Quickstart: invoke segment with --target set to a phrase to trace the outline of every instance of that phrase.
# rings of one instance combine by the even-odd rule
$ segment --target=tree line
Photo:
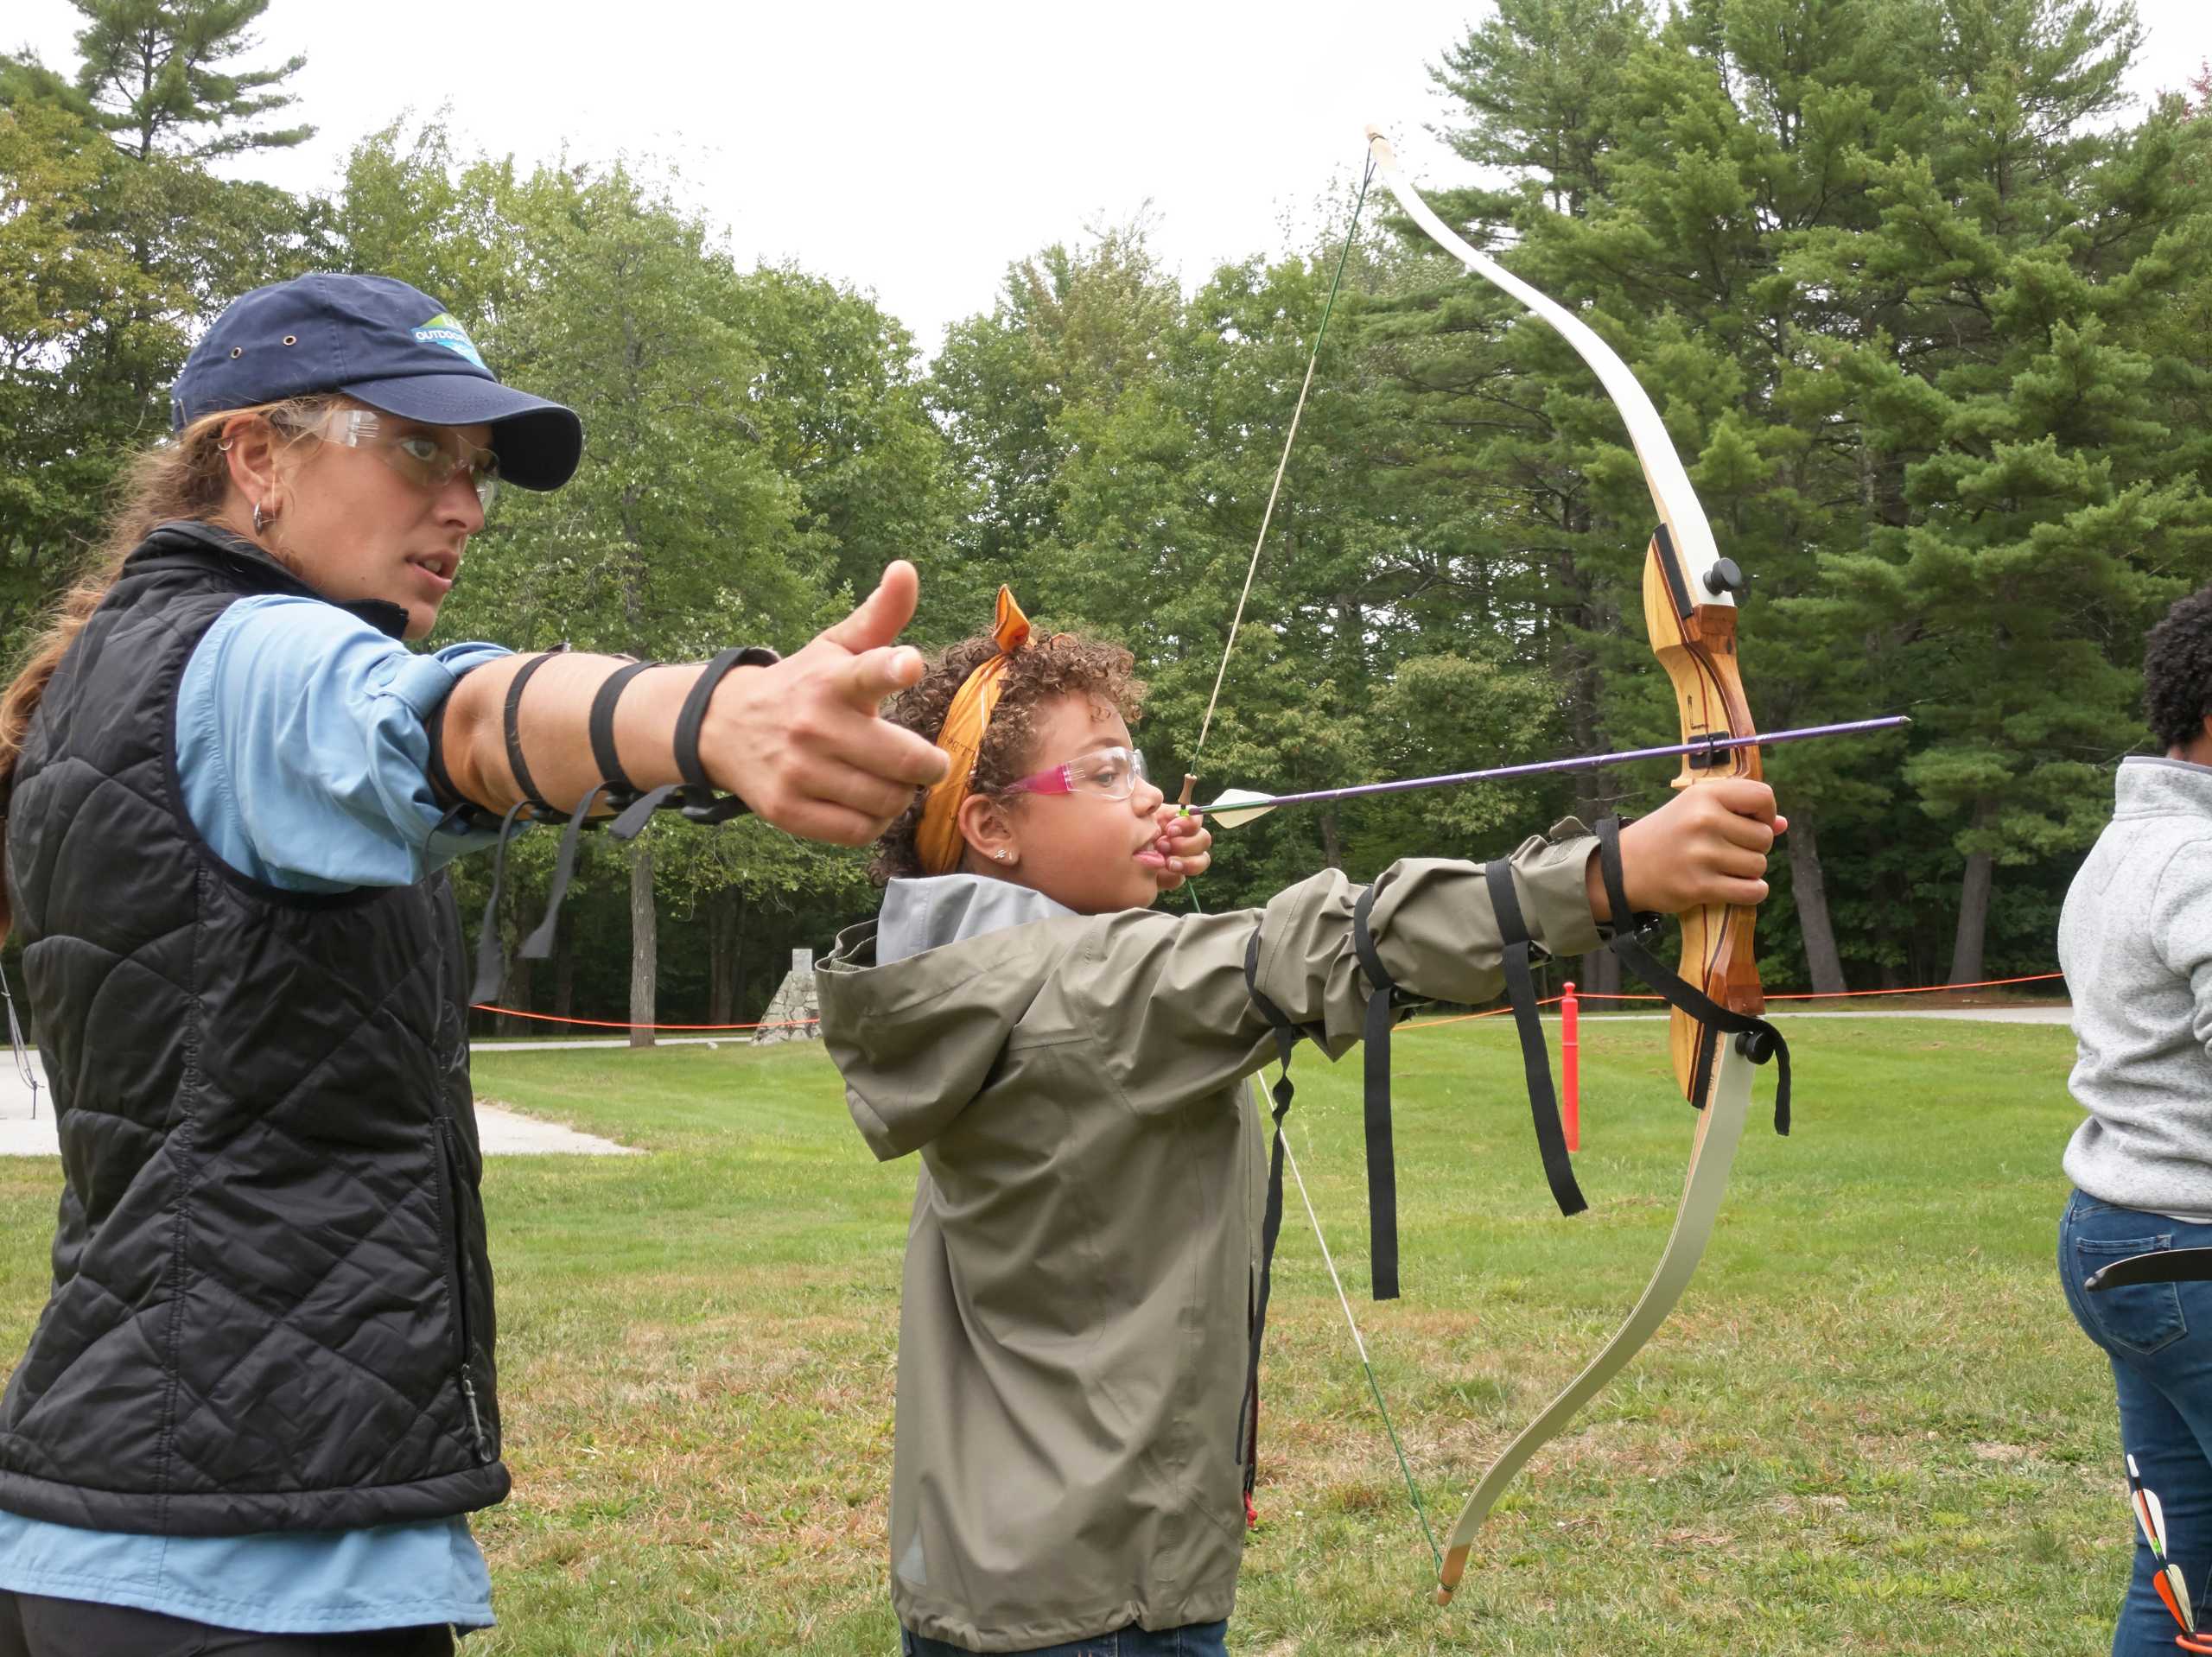
[[[422,286],[463,315],[503,378],[576,406],[588,431],[583,469],[555,496],[505,495],[442,619],[439,636],[696,658],[725,642],[801,642],[902,555],[923,569],[925,647],[980,629],[1002,580],[1043,624],[1127,641],[1152,687],[1141,735],[1158,778],[1180,778],[1199,730],[1333,270],[1345,271],[1199,769],[1202,788],[1310,789],[1674,740],[1672,696],[1642,639],[1640,576],[1651,515],[1640,471],[1606,395],[1560,340],[1437,251],[1347,176],[1289,244],[1219,268],[1188,293],[1138,224],[1093,227],[1011,265],[998,292],[928,352],[868,295],[790,265],[742,266],[664,174],[574,157],[533,168],[463,148],[442,122],[402,120],[357,143],[327,189],[293,195],[218,163],[310,136],[256,32],[268,0],[72,0],[85,19],[73,68],[0,58],[0,628],[16,653],[92,542],[118,465],[167,429],[166,390],[198,329],[245,289],[316,268],[384,271]],[[1433,62],[1462,174],[1432,196],[1450,219],[1608,338],[1652,393],[1726,553],[1749,572],[1742,657],[1754,711],[1768,727],[1909,712],[1903,735],[1777,749],[1767,765],[1792,822],[1758,934],[1770,987],[1891,987],[2048,970],[2064,885],[2109,810],[2113,765],[2147,742],[2139,708],[2140,638],[2169,602],[2212,577],[2212,132],[2204,75],[2141,110],[2122,91],[2141,33],[2121,0],[1505,0]],[[864,858],[744,823],[589,846],[550,962],[515,962],[500,1005],[579,1016],[718,1024],[759,1015],[791,956],[871,908]],[[1219,836],[1208,908],[1250,903],[1326,864],[1364,877],[1401,855],[1489,856],[1560,816],[1650,809],[1671,771],[1653,767],[1287,811]],[[509,942],[537,924],[553,848],[543,830],[510,854]],[[456,874],[474,920],[486,873],[465,862]],[[1590,988],[1612,987],[1608,956],[1579,964]]]

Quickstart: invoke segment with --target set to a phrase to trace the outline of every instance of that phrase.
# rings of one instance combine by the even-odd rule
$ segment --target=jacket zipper
[[[459,1373],[460,1387],[466,1406],[474,1438],[475,1449],[480,1463],[488,1463],[493,1458],[480,1417],[470,1365],[464,1361]]]
[[[467,1282],[461,1225],[461,1210],[458,1152],[449,1119],[441,1115],[437,1124],[446,1188],[445,1195],[452,1235],[449,1258],[451,1296],[459,1349],[458,1382],[470,1426],[475,1454],[480,1464],[494,1460],[482,1419],[473,1375],[472,1351],[467,1316]]]

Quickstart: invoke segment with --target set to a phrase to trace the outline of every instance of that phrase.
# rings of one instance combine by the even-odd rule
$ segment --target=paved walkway
[[[479,1100],[476,1108],[480,1142],[486,1155],[534,1154],[620,1155],[643,1154],[638,1148],[523,1114],[495,1102]],[[31,1097],[11,1062],[0,1057],[0,1156],[52,1156],[59,1154],[50,1095],[41,1081],[35,1119],[31,1114]]]
[[[491,1101],[478,1101],[477,1112],[482,1145],[486,1155],[537,1154],[625,1155],[642,1153],[635,1147],[527,1116]],[[12,1063],[0,1053],[0,1156],[48,1156],[58,1154],[50,1100],[41,1079],[35,1118],[31,1115],[32,1096]],[[1770,1011],[1784,1022],[1818,1019],[1918,1019],[2064,1025],[2070,1018],[2069,1008],[2007,1006],[1982,1009],[1929,1009],[1796,1010],[1783,1003]],[[626,1047],[626,1038],[603,1039],[555,1038],[480,1043],[480,1051],[503,1051]],[[745,1036],[662,1038],[657,1044],[750,1045]],[[1585,1013],[1593,1021],[1662,1019],[1666,1013]]]

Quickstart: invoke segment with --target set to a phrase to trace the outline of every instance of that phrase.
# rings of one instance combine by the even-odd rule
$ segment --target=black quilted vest
[[[499,1501],[508,1491],[493,1386],[493,1319],[466,1042],[464,948],[446,880],[323,896],[288,893],[239,875],[215,857],[188,819],[175,766],[174,710],[186,659],[218,615],[243,595],[312,592],[245,542],[199,524],[166,524],[148,538],[63,658],[30,727],[7,809],[6,869],[43,1064],[52,1085],[64,1171],[49,1301],[0,1404],[0,1509],[77,1527],[181,1535],[346,1528],[454,1514]],[[396,606],[346,606],[396,635]]]

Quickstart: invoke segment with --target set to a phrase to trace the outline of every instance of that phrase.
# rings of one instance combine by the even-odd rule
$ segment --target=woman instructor
[[[48,1301],[0,1404],[0,1657],[297,1657],[450,1652],[453,1628],[490,1624],[488,1575],[464,1516],[507,1495],[466,1028],[470,975],[444,863],[491,838],[476,823],[526,801],[563,812],[604,784],[621,798],[679,784],[696,804],[719,792],[794,834],[852,845],[874,838],[944,766],[932,746],[874,717],[879,701],[919,676],[919,655],[893,643],[913,610],[915,575],[899,563],[855,613],[787,659],[728,650],[706,665],[644,665],[586,655],[518,656],[480,644],[417,655],[499,486],[556,489],[579,464],[582,431],[573,411],[500,384],[443,305],[389,278],[318,274],[240,298],[194,350],[174,389],[172,439],[140,458],[98,569],[72,592],[0,704],[6,894],[56,1108],[64,1175]]]

